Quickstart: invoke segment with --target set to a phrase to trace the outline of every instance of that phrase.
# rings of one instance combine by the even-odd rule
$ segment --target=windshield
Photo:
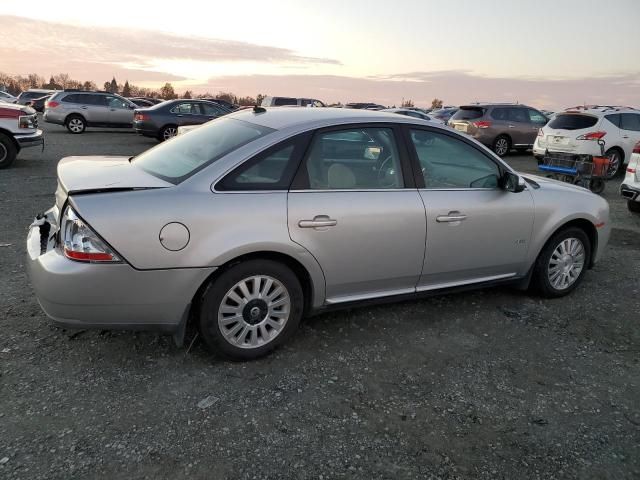
[[[236,119],[226,118],[221,118],[210,122],[184,135],[180,135],[141,154],[133,159],[132,163],[145,171],[166,181],[177,184],[234,150],[275,130]]]

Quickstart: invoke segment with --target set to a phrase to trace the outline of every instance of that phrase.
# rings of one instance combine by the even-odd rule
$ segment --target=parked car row
[[[64,126],[73,134],[81,134],[89,127],[134,128],[139,134],[156,138],[163,141],[175,135],[178,126],[200,124],[231,112],[228,108],[213,100],[187,99],[170,100],[150,105],[151,100],[143,98],[128,99],[116,94],[106,92],[71,90],[65,90],[53,94],[45,101],[43,121]]]

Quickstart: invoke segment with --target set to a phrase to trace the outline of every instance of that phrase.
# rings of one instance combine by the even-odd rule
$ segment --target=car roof
[[[306,127],[312,127],[316,128],[338,124],[377,122],[404,123],[415,123],[434,124],[416,118],[397,115],[396,113],[390,112],[354,109],[331,108],[333,107],[320,108],[280,107],[268,108],[262,107],[258,113],[253,109],[248,109],[233,113],[230,117],[278,130],[295,127],[302,129]]]
[[[555,112],[558,114],[587,114],[595,116],[602,116],[614,113],[640,113],[640,110],[632,107],[624,106],[589,105],[585,106],[580,106],[572,107],[560,112]]]

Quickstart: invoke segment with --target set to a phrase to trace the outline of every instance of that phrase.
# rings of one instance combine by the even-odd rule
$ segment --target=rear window
[[[234,150],[275,130],[236,119],[220,118],[192,131],[187,135],[178,136],[151,149],[144,152],[132,160],[133,164],[147,172],[166,181],[177,184]]]
[[[580,114],[559,114],[548,123],[548,127],[554,129],[573,130],[577,130],[589,128],[595,126],[598,121],[598,118],[593,116]]]
[[[274,105],[277,106],[293,106],[297,105],[297,99],[293,98],[289,98],[279,97],[274,99]]]
[[[485,109],[478,107],[462,107],[452,116],[452,120],[471,120],[480,118],[484,115]]]

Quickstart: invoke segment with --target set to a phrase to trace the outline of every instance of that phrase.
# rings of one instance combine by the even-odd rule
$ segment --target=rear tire
[[[84,118],[79,115],[70,115],[66,120],[65,125],[69,132],[73,134],[80,134],[84,132],[86,128],[86,122]]]
[[[607,171],[606,178],[608,179],[612,179],[624,171],[623,165],[624,157],[623,153],[617,148],[610,148],[604,155],[609,158],[610,165]]]
[[[572,292],[581,282],[588,267],[591,256],[591,245],[588,237],[582,229],[575,227],[567,227],[555,233],[542,249],[536,261],[533,272],[532,283],[543,297],[550,298],[556,298],[565,296]]]
[[[507,155],[511,149],[511,141],[509,137],[505,135],[498,135],[494,140],[492,147],[493,150],[498,156],[503,157]]]
[[[0,133],[0,169],[8,168],[15,160],[17,155],[17,149],[11,138],[4,134]]]
[[[286,265],[270,260],[250,260],[238,264],[225,271],[211,283],[203,295],[199,315],[199,326],[205,342],[214,353],[232,360],[253,360],[268,354],[291,337],[296,330],[303,314],[304,302],[303,290],[297,277]]]
[[[636,201],[628,200],[627,202],[628,210],[635,213],[640,213],[640,202]]]
[[[161,142],[168,140],[173,137],[177,135],[177,126],[173,125],[168,125],[164,127],[163,127],[160,132],[158,136],[158,140]]]

